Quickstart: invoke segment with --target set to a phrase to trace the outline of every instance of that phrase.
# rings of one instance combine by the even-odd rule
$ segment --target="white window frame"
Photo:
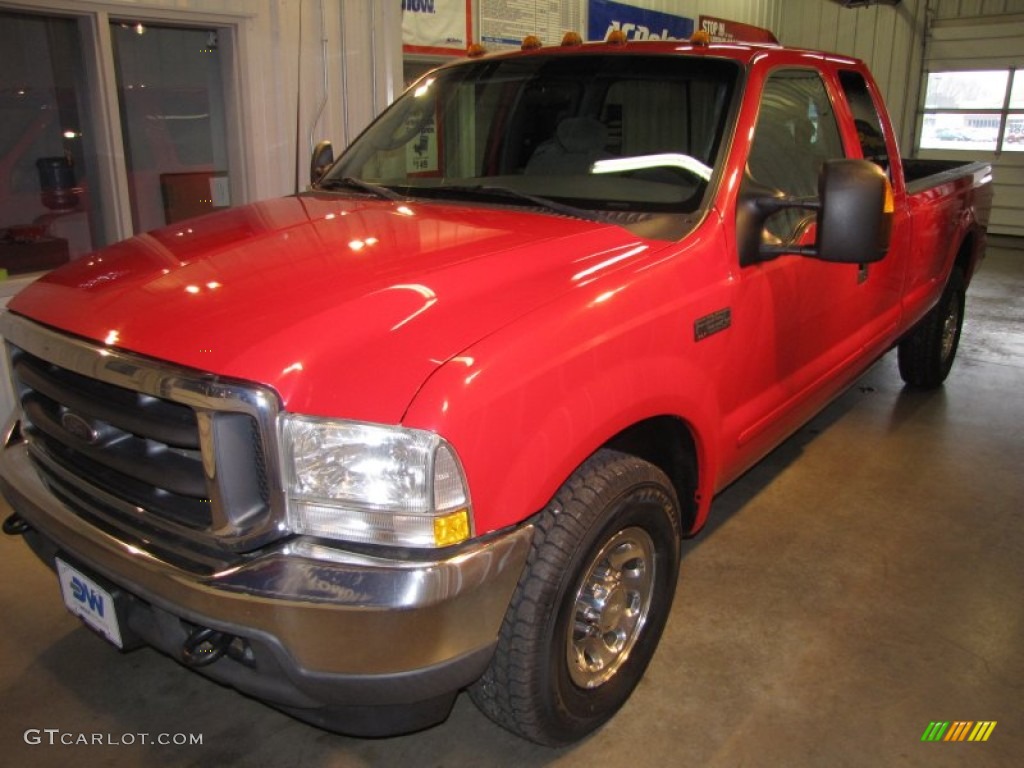
[[[973,147],[921,147],[925,118],[928,115],[991,115],[999,119],[995,150],[980,150],[998,157],[1005,151],[1004,146],[1007,124],[1010,115],[1024,112],[1023,108],[1011,108],[1010,103],[1015,78],[1020,72],[1020,77],[1024,78],[1024,69],[1019,69],[1014,65],[1009,66],[988,66],[969,69],[956,69],[944,68],[925,71],[922,86],[921,105],[919,110],[915,140],[916,151],[933,151],[971,152],[976,154],[980,151]],[[1001,108],[932,108],[925,106],[928,82],[931,75],[962,73],[960,72],[989,71],[1008,72],[1003,102]]]
[[[85,0],[0,0],[0,10],[73,19],[77,22],[80,35],[92,122],[89,127],[94,133],[98,176],[96,193],[102,197],[103,244],[115,242],[134,235],[126,158],[118,98],[116,72],[110,24],[122,20],[217,30],[222,57],[229,186],[232,204],[238,204],[249,199],[248,151],[242,126],[244,79],[243,57],[245,43],[244,24],[254,14],[242,13],[210,13],[200,10],[185,10]]]

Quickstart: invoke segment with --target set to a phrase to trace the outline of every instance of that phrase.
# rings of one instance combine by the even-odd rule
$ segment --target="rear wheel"
[[[498,647],[489,669],[470,691],[476,706],[500,725],[535,742],[555,746],[578,740],[608,720],[626,701],[644,673],[662,633],[672,601],[679,568],[680,518],[675,492],[663,472],[644,460],[612,451],[602,451],[580,466],[538,518],[531,552],[502,626]]]
[[[965,307],[965,278],[960,268],[954,268],[940,301],[918,324],[906,338],[900,342],[898,349],[898,364],[901,377],[909,385],[924,388],[932,388],[941,385],[947,377],[953,364],[960,339]]]

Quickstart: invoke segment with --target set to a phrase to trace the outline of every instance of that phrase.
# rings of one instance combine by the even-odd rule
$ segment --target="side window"
[[[858,139],[864,158],[876,163],[885,171],[889,173],[889,157],[880,118],[864,78],[860,73],[850,70],[842,70],[839,74],[840,82],[854,117]]]
[[[747,167],[748,180],[791,197],[817,197],[819,171],[825,160],[843,157],[844,153],[833,109],[825,87],[818,73],[805,70],[784,70],[772,74],[765,84]],[[788,209],[770,217],[767,223],[767,232],[783,244],[798,239],[810,217],[806,211]]]

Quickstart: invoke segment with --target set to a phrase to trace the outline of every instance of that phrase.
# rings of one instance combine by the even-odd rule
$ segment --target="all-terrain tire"
[[[534,742],[557,747],[578,740],[602,725],[622,706],[642,677],[664,629],[678,578],[681,534],[679,504],[670,480],[656,466],[630,455],[603,449],[588,460],[571,476],[536,520],[531,552],[501,628],[497,650],[485,675],[469,691],[480,710],[503,727]]]
[[[963,272],[958,268],[954,268],[938,303],[898,345],[898,364],[901,377],[905,383],[913,387],[926,388],[938,387],[945,381],[953,364],[960,339],[965,307],[965,280]]]

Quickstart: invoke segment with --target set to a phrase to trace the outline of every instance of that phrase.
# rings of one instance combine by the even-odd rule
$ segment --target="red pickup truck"
[[[715,496],[894,347],[907,384],[931,388],[945,380],[957,348],[967,286],[982,254],[990,199],[989,166],[902,161],[876,86],[860,61],[776,46],[655,42],[557,47],[465,60],[425,75],[331,164],[319,152],[311,192],[227,211],[132,238],[55,271],[18,295],[1,321],[19,404],[0,451],[0,484],[15,513],[4,523],[57,571],[67,607],[124,650],[149,643],[213,678],[323,727],[369,736],[412,730],[442,721],[462,688],[496,722],[540,744],[570,743],[600,726],[628,699],[656,649],[676,589],[681,539],[700,530]]]

